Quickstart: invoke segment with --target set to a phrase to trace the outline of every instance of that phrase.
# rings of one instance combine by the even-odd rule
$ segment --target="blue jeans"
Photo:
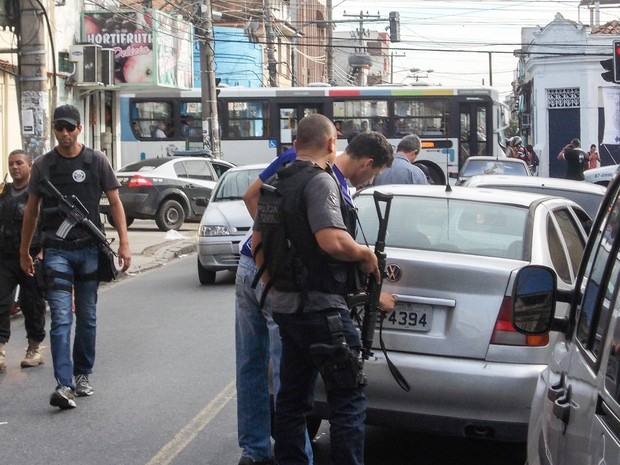
[[[306,416],[312,409],[315,382],[318,376],[317,362],[310,357],[309,347],[315,343],[332,344],[331,335],[329,331],[326,316],[330,311],[317,312],[286,314],[274,313],[274,318],[280,330],[282,349],[280,379],[281,385],[276,401],[275,442],[275,455],[278,465],[304,465],[308,463],[305,458],[303,433],[306,429]],[[362,385],[351,389],[331,389],[326,392],[328,404],[331,412],[330,423],[330,465],[363,465],[366,399]],[[359,336],[354,327],[348,310],[340,310],[340,318],[343,324],[344,336],[350,348],[359,351],[361,346]]]
[[[257,461],[267,460],[272,457],[271,436],[271,408],[268,385],[268,374],[269,360],[271,356],[273,377],[273,389],[276,394],[279,390],[279,373],[281,350],[279,330],[268,310],[259,308],[259,300],[263,287],[262,281],[253,290],[251,286],[257,270],[253,259],[242,254],[237,271],[236,284],[235,332],[238,440],[243,456],[249,457]],[[311,465],[313,462],[313,455],[310,441],[306,433],[304,449]]]
[[[73,375],[84,374],[91,374],[95,359],[96,327],[96,310],[98,283],[97,275],[98,263],[98,250],[95,245],[73,250],[50,248],[44,249],[44,266],[58,274],[53,279],[54,286],[46,285],[46,295],[50,309],[51,320],[50,337],[51,350],[54,368],[54,374],[58,384],[74,388]],[[73,320],[71,287],[74,292],[76,325],[73,349],[71,351],[71,332]]]

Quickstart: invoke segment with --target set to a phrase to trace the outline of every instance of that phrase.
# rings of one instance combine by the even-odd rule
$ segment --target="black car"
[[[185,221],[196,222],[200,220],[216,182],[220,176],[235,165],[225,161],[201,157],[167,157],[163,158],[151,158],[132,163],[122,168],[116,173],[121,185],[119,193],[125,212],[128,226],[136,219],[154,219],[159,229],[163,231],[180,228]],[[107,198],[104,194],[101,199],[100,210],[113,225]]]

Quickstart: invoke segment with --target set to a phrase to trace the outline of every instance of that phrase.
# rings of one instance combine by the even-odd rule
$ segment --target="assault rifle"
[[[89,234],[95,238],[100,246],[112,254],[117,255],[104,234],[88,217],[89,212],[79,199],[74,194],[69,198],[61,193],[47,178],[43,178],[41,182],[48,193],[59,201],[58,206],[58,210],[65,219],[56,232],[56,236],[65,239],[69,233],[75,226],[80,225],[84,226]]]
[[[379,222],[379,228],[377,238],[375,245],[375,255],[377,256],[379,269],[381,274],[381,281],[377,282],[373,276],[369,276],[366,290],[367,294],[367,298],[364,304],[364,312],[361,330],[362,354],[363,359],[367,360],[372,354],[372,347],[375,329],[376,324],[379,312],[378,305],[382,287],[382,282],[386,275],[386,265],[385,242],[392,198],[393,194],[386,194],[375,191],[373,196]],[[379,203],[386,203],[383,212]]]

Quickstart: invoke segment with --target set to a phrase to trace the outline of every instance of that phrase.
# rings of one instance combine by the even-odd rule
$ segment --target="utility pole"
[[[269,87],[277,87],[278,85],[277,67],[275,57],[275,50],[274,43],[275,39],[273,29],[272,13],[271,8],[270,0],[264,0],[264,27],[266,36],[267,48],[268,73],[269,77]]]
[[[34,159],[48,151],[50,129],[49,104],[49,93],[47,89],[46,49],[45,45],[44,12],[39,2],[33,2],[19,1],[19,11],[19,73],[21,77],[18,86],[20,118],[23,147]]]
[[[333,27],[332,20],[333,22],[332,7],[332,0],[327,0],[326,3],[327,19],[328,23],[327,28],[327,41],[328,45],[327,50],[327,58],[326,62],[327,72],[327,81],[330,85],[334,82],[333,63]]]
[[[203,147],[211,152],[212,156],[216,158],[221,158],[218,115],[217,104],[217,89],[215,75],[215,58],[211,0],[197,0],[201,19],[196,30],[199,37],[200,51],[201,100]]]
[[[390,83],[393,84],[394,82],[394,60],[395,58],[399,58],[406,57],[406,53],[399,54],[391,51],[390,56]]]
[[[374,15],[364,14],[362,10],[358,15],[349,15],[344,12],[343,17],[348,17],[359,18],[359,29],[354,32],[354,33],[359,41],[359,48],[356,53],[349,56],[349,65],[357,70],[357,86],[366,86],[368,81],[368,72],[371,66],[372,59],[367,52],[366,42],[364,38],[368,33],[363,26],[365,18],[371,19],[369,18],[379,19],[380,15]]]

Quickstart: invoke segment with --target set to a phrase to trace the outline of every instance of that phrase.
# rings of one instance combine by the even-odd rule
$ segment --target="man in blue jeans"
[[[357,140],[351,141],[346,152],[339,156],[334,167],[334,174],[340,185],[344,199],[352,207],[346,179],[350,180],[355,186],[360,186],[365,184],[386,165],[390,165],[392,158],[392,148],[381,134],[369,132],[359,136]],[[254,198],[253,202],[249,203],[249,207],[254,216],[260,185],[270,177],[266,175],[261,177],[248,191],[245,198]],[[300,452],[300,463],[312,463],[312,458],[308,453],[308,440],[304,425],[303,437],[305,437],[303,446]],[[279,336],[279,332],[272,320],[270,306],[266,304],[265,308],[270,308],[268,322],[271,334]],[[247,415],[240,404],[238,408],[239,422],[239,431],[242,431],[242,423]],[[393,308],[393,297],[386,295],[383,301],[387,310]],[[244,277],[248,271],[253,276],[256,269],[252,262],[249,267],[241,266]],[[251,333],[246,331],[246,337],[256,339],[259,332]],[[270,447],[269,437],[265,434],[263,443]],[[256,431],[256,423],[247,423],[244,427],[254,426],[253,431]],[[253,463],[250,461],[243,461],[243,456],[240,464]],[[239,386],[240,374],[238,369],[237,380]],[[279,410],[276,406],[276,419],[279,415]],[[242,253],[241,264],[246,260]],[[278,360],[281,349],[278,344]],[[257,293],[259,297],[262,293],[262,288]],[[252,407],[256,409],[257,405],[253,403]],[[243,447],[240,434],[240,446]],[[265,327],[264,318],[261,326]],[[255,395],[260,388],[256,387]],[[350,329],[355,332],[351,324]],[[278,441],[275,448],[279,448]],[[238,286],[240,282],[238,274]],[[359,451],[354,455],[360,455]],[[237,356],[239,361],[239,350]],[[263,463],[274,463],[267,461]],[[268,420],[262,423],[267,424]]]
[[[50,398],[50,405],[64,409],[76,408],[75,396],[89,396],[95,393],[89,379],[95,360],[97,290],[99,282],[99,250],[94,237],[82,223],[72,227],[64,238],[56,234],[66,218],[58,208],[59,202],[41,183],[46,178],[66,197],[77,196],[88,212],[88,218],[103,231],[99,211],[100,194],[105,193],[110,203],[110,211],[119,236],[118,262],[124,272],[129,267],[131,261],[124,210],[117,190],[120,185],[105,154],[86,147],[77,141],[82,129],[79,110],[70,104],[55,108],[53,119],[53,130],[58,143],[53,150],[38,158],[33,164],[29,186],[29,196],[25,210],[20,251],[20,266],[28,276],[34,276],[35,271],[29,250],[39,215],[42,211],[41,230],[47,296],[51,317],[50,344],[57,386]],[[76,325],[73,349],[71,345],[71,331],[73,322],[72,301],[74,293]]]
[[[250,246],[251,230],[242,243],[236,278],[236,314],[235,322],[238,442],[243,452],[238,465],[258,464],[263,465],[273,464],[271,441],[271,409],[268,386],[268,371],[270,356],[272,361],[273,387],[274,394],[279,390],[279,366],[281,347],[278,329],[268,308],[260,308],[259,302],[263,287],[260,281],[254,289],[252,285],[257,269],[251,254]],[[281,165],[295,159],[294,149],[289,149],[276,158],[259,176],[244,195],[244,200],[251,216],[255,216],[258,197],[262,184],[273,175]],[[305,449],[309,460],[309,464],[313,464],[313,452],[308,436]]]

